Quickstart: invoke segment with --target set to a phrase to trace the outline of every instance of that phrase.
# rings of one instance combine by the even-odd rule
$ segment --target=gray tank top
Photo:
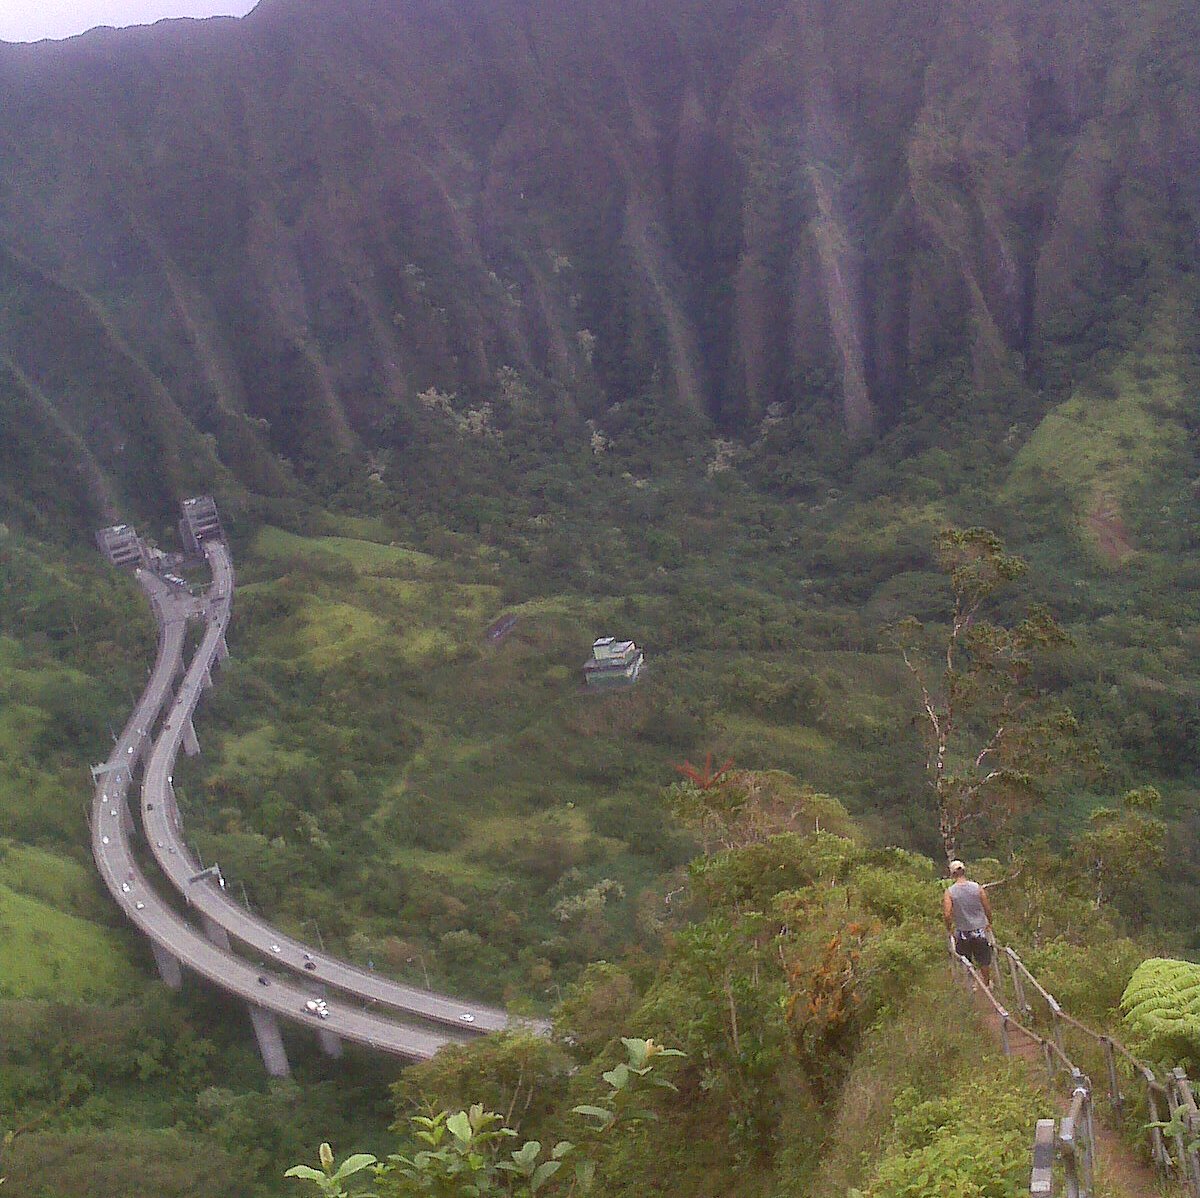
[[[956,930],[962,932],[984,930],[989,923],[982,903],[982,887],[977,883],[964,879],[951,885],[948,890],[952,902],[953,916]]]

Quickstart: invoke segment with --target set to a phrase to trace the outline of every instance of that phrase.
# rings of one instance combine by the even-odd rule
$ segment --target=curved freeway
[[[548,1024],[511,1021],[504,1011],[410,986],[368,971],[288,936],[242,907],[210,877],[191,882],[201,868],[185,845],[170,772],[207,679],[218,658],[230,612],[234,582],[232,563],[226,546],[219,540],[206,540],[202,545],[212,573],[204,637],[180,686],[161,735],[155,743],[146,766],[142,794],[142,818],[147,841],[162,872],[201,915],[267,960],[364,1001],[371,1001],[404,1014],[471,1032],[489,1032],[512,1026],[532,1026],[544,1031]]]
[[[99,770],[91,817],[93,853],[105,884],[130,920],[160,949],[226,991],[259,1008],[371,1048],[412,1059],[427,1059],[446,1043],[463,1039],[463,1033],[455,1035],[404,1025],[346,1001],[330,1000],[324,1020],[305,1009],[312,993],[301,985],[266,977],[257,967],[212,943],[174,911],[149,885],[135,862],[128,838],[126,799],[133,764],[145,749],[150,730],[170,691],[171,681],[181,664],[186,616],[172,616],[166,601],[166,588],[151,574],[140,570],[137,576],[151,598],[159,624],[159,650],[148,684],[106,764]]]

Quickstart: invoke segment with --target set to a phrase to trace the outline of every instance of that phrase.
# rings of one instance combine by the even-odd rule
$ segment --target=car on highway
[[[475,1016],[468,1012],[466,1012],[459,1015],[460,1020],[467,1023],[475,1023]]]
[[[329,1015],[329,1010],[326,1002],[322,999],[311,999],[306,1001],[305,1006],[305,1011],[323,1020],[328,1019]]]

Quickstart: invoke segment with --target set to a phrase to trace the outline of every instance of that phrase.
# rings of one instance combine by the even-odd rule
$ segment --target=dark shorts
[[[976,965],[983,967],[990,966],[992,961],[992,948],[987,938],[986,931],[974,932],[956,932],[954,937],[956,952]]]

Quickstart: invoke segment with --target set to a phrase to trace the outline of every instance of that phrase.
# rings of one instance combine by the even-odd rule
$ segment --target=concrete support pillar
[[[328,1056],[334,1059],[340,1059],[343,1054],[342,1042],[339,1036],[331,1031],[323,1030],[318,1032],[318,1042],[323,1052]]]
[[[282,1078],[290,1075],[290,1067],[282,1040],[278,1021],[274,1013],[250,1004],[248,1009],[265,1068],[269,1077]]]
[[[182,742],[184,750],[187,756],[194,757],[200,753],[200,745],[194,727],[193,721],[189,718],[184,725]]]
[[[151,941],[152,952],[162,981],[171,989],[177,991],[182,987],[182,966],[179,960],[158,943]]]
[[[227,930],[207,915],[201,914],[201,921],[206,935],[210,941],[226,951],[230,951],[230,941]]]
[[[225,636],[223,633],[218,640],[216,646],[215,660],[219,662],[224,662],[229,655]]]

